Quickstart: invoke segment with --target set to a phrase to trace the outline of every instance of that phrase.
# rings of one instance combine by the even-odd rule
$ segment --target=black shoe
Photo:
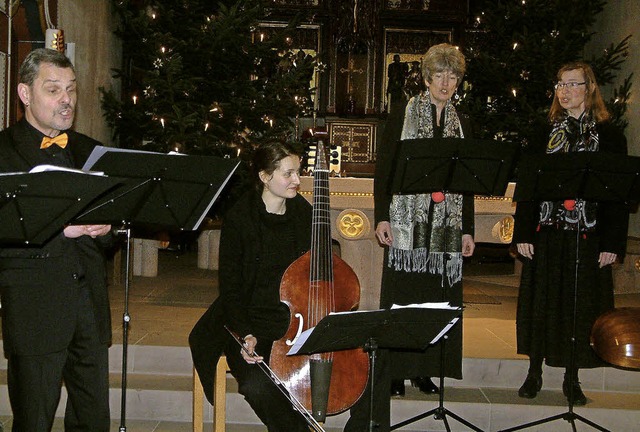
[[[581,389],[579,380],[572,383],[572,394],[571,394],[573,401],[570,400],[569,395],[569,383],[566,379],[563,383],[563,393],[569,402],[577,406],[583,406],[587,404],[587,399]]]
[[[392,380],[391,383],[391,396],[404,396],[405,394],[405,389],[404,380]]]
[[[433,382],[430,377],[420,377],[411,380],[412,385],[417,388],[422,392],[426,394],[435,394],[439,393],[439,389]]]
[[[536,397],[542,386],[542,376],[537,376],[527,375],[527,377],[522,385],[518,391],[518,395],[523,398],[531,399]]]

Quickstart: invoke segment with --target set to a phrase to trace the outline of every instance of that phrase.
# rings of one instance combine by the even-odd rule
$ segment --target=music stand
[[[41,245],[62,230],[65,224],[85,208],[95,199],[120,184],[124,180],[100,175],[92,175],[75,170],[52,168],[54,170],[28,173],[12,173],[0,174],[0,241],[3,245],[20,246]],[[53,183],[56,187],[52,188]]]
[[[447,192],[480,195],[504,195],[507,185],[512,173],[518,148],[514,143],[485,140],[450,138],[424,138],[418,139],[401,140],[396,151],[394,162],[395,174],[388,186],[390,194],[420,194],[434,192]],[[438,407],[393,426],[393,430],[434,414],[434,419],[443,421],[447,431],[450,431],[446,416],[450,416],[474,430],[480,432],[481,430],[444,407],[444,373],[446,336],[440,344],[440,371],[439,375],[440,395]],[[446,298],[445,283],[442,287],[442,301]],[[429,215],[432,210],[433,201],[430,201]]]
[[[74,219],[74,223],[106,223],[123,226],[121,233],[125,235],[126,243],[126,260],[124,296],[121,404],[121,420],[119,432],[126,431],[126,405],[128,330],[131,319],[128,311],[131,245],[131,227],[176,228],[180,230],[196,230],[240,163],[236,160],[207,156],[174,155],[113,148],[98,146],[93,151],[83,168],[97,170],[127,179],[124,187],[106,195],[92,204],[90,208]]]
[[[369,431],[373,432],[376,427],[373,416],[376,355],[378,348],[424,350],[430,345],[438,342],[458,320],[462,312],[460,307],[446,308],[403,307],[392,309],[368,311],[345,312],[327,315],[314,327],[303,332],[293,346],[287,355],[311,354],[361,348],[368,352],[370,368],[369,375],[370,396],[369,407]]]
[[[576,199],[592,201],[629,202],[640,200],[640,158],[619,154],[599,152],[575,152],[571,153],[532,155],[524,156],[518,166],[518,179],[513,201],[530,201]],[[569,366],[570,370],[569,379],[568,412],[566,412],[503,430],[500,432],[511,432],[562,419],[570,423],[574,431],[576,430],[575,421],[578,420],[600,431],[609,432],[609,430],[574,412],[573,385],[575,362],[578,282],[580,234],[580,218],[576,232],[576,254],[572,327]]]
[[[395,174],[388,185],[390,194],[418,194],[438,191],[482,195],[504,195],[509,180],[512,174],[517,148],[513,143],[488,140],[449,138],[424,138],[401,140],[394,157]]]

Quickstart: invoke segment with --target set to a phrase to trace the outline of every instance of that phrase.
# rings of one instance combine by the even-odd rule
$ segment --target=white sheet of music
[[[457,306],[453,306],[448,302],[433,302],[429,303],[417,303],[405,305],[392,304],[391,309],[412,308],[437,309],[448,310],[460,310],[461,308]]]

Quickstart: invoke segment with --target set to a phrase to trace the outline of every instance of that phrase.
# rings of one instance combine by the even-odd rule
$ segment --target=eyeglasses
[[[560,90],[566,88],[570,90],[576,89],[578,86],[586,84],[586,80],[585,82],[572,82],[562,83],[560,82],[555,84],[554,87],[555,90]]]

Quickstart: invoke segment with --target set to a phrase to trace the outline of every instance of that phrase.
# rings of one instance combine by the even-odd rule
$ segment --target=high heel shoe
[[[431,378],[427,377],[417,377],[419,378],[412,379],[411,382],[413,386],[418,388],[422,392],[426,394],[435,394],[439,393],[439,389],[433,382]]]
[[[404,380],[395,380],[395,379],[391,381],[391,396],[404,396],[405,394],[405,389]]]
[[[527,375],[527,377],[522,385],[518,391],[518,395],[523,398],[531,399],[536,397],[542,386],[542,377],[540,376]]]
[[[569,402],[572,402],[573,405],[579,406],[583,406],[587,404],[587,399],[581,389],[580,382],[576,380],[572,383],[571,390],[572,388],[571,397],[573,400],[570,399],[570,391],[569,393],[570,388],[568,380],[566,378],[563,382],[563,393]]]

